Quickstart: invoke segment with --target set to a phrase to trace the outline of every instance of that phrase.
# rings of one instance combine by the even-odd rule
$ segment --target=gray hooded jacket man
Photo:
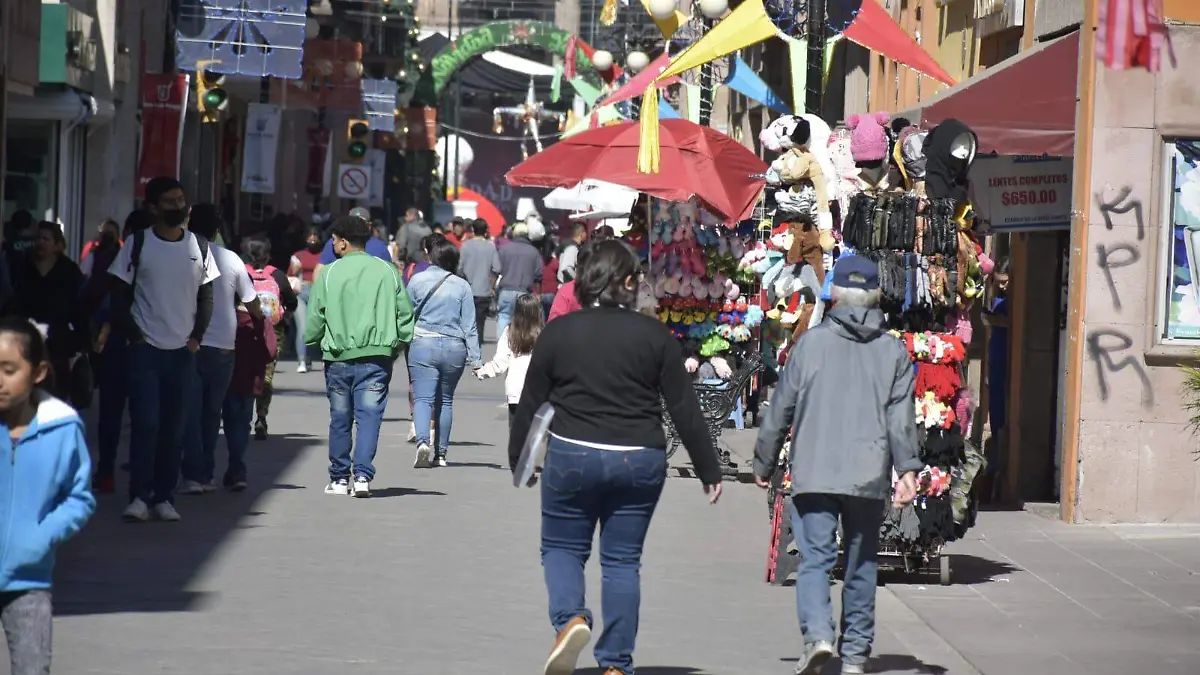
[[[754,475],[769,479],[776,469],[778,453],[790,428],[793,432],[790,461],[793,493],[822,493],[884,500],[891,496],[891,468],[901,475],[922,469],[915,426],[913,365],[902,342],[884,329],[884,315],[878,308],[834,307],[825,322],[803,334],[791,350],[788,362],[758,435],[753,466]]]

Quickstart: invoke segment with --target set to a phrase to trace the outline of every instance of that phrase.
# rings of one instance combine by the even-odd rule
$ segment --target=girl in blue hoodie
[[[0,461],[0,621],[7,636],[13,675],[49,674],[51,654],[51,579],[57,547],[80,530],[94,510],[95,502],[89,488],[91,466],[81,419],[71,407],[38,388],[48,374],[44,340],[36,327],[22,318],[0,318],[0,425],[5,433],[0,438],[3,457]]]

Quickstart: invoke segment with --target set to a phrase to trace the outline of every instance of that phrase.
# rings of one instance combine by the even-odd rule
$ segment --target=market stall
[[[788,256],[793,276],[821,275],[837,255],[865,256],[880,265],[881,305],[893,334],[904,342],[915,370],[914,413],[920,440],[920,456],[925,465],[919,476],[919,496],[913,504],[898,510],[888,506],[881,532],[881,552],[906,571],[934,570],[945,584],[950,580],[949,560],[939,556],[943,545],[960,537],[974,520],[970,487],[984,463],[981,453],[969,443],[972,397],[965,383],[966,350],[972,339],[969,312],[992,266],[975,239],[967,175],[978,148],[974,132],[954,119],[927,131],[908,126],[894,130],[885,115],[851,116],[846,130],[830,136],[823,156],[812,157],[811,120],[780,118],[765,131],[762,142],[784,154],[772,167],[771,181],[777,183],[775,221],[808,241],[797,256]],[[773,539],[768,566],[768,580],[784,582],[794,564],[788,519],[784,517],[790,487],[786,469],[789,446],[780,454],[781,477],[772,496]],[[789,337],[793,341],[808,324],[802,324]]]

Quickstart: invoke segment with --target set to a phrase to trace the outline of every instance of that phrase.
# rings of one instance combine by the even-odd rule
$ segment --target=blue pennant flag
[[[660,119],[680,119],[681,115],[671,106],[667,103],[660,91],[659,98],[659,115]]]
[[[776,111],[786,114],[792,114],[789,106],[773,92],[770,88],[741,57],[734,57],[729,76],[725,79],[725,84],[735,91],[751,99],[759,102]]]

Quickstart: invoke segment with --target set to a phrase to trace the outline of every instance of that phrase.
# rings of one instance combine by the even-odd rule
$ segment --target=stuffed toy
[[[835,194],[840,207],[839,212],[844,215],[848,212],[851,198],[858,192],[860,170],[855,163],[851,151],[852,132],[845,127],[839,129],[830,136],[827,146],[826,154],[833,168],[832,179],[827,180],[828,183],[836,183],[838,188],[830,190],[831,194]]]
[[[791,136],[798,118],[793,115],[784,115],[772,121],[772,122],[760,132],[759,140],[766,149],[777,153],[785,152],[792,147]]]
[[[778,173],[784,184],[791,186],[810,184],[813,190],[812,201],[816,211],[814,220],[822,235],[820,239],[822,250],[829,251],[833,248],[832,228],[833,224],[829,204],[831,198],[826,176],[832,174],[833,167],[826,151],[830,134],[829,127],[818,116],[804,115],[797,118],[789,136],[792,146],[786,153],[772,163],[771,167]],[[789,202],[785,193],[784,202]],[[780,195],[776,194],[778,204]]]

